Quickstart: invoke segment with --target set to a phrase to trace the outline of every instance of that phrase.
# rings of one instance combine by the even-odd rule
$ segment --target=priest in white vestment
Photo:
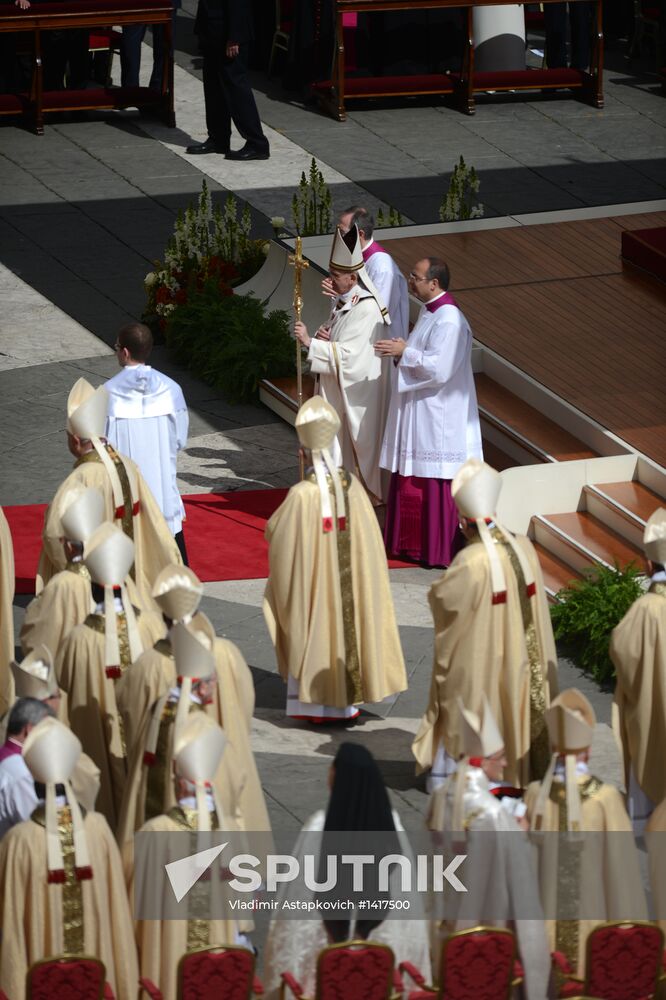
[[[463,756],[455,773],[431,795],[427,823],[431,830],[450,835],[457,847],[448,854],[465,853],[467,857],[460,875],[467,893],[435,897],[432,930],[433,964],[438,969],[444,942],[451,933],[480,925],[504,927],[510,925],[516,936],[518,956],[525,971],[524,1000],[545,1000],[550,974],[550,956],[539,896],[538,879],[530,845],[524,831],[491,790],[492,786],[501,781],[506,761],[504,742],[485,695],[480,715],[466,709],[458,698],[459,723]]]
[[[449,569],[432,585],[429,596],[435,629],[435,654],[429,702],[412,747],[420,771],[431,767],[431,788],[449,774],[460,754],[458,695],[472,711],[479,711],[485,693],[504,737],[507,760],[507,780],[520,787],[544,775],[551,755],[543,712],[557,692],[557,655],[539,560],[532,544],[525,536],[515,536],[497,522],[495,511],[501,487],[501,475],[479,459],[470,459],[458,472],[452,483],[452,496],[458,508],[467,544],[455,557]]]
[[[329,322],[311,337],[302,321],[295,324],[295,335],[307,350],[311,373],[318,377],[317,392],[332,405],[340,417],[341,429],[332,451],[334,462],[356,473],[376,504],[387,499],[386,479],[379,467],[380,448],[387,414],[390,391],[389,363],[374,353],[374,343],[384,335],[385,325],[390,323],[388,312],[365,270],[357,226],[344,236],[336,229],[329,267],[333,290],[336,295]]]
[[[468,323],[453,297],[448,293],[449,273],[447,265],[437,258],[424,258],[416,263],[410,275],[410,289],[424,304],[408,340],[397,338],[379,341],[374,347],[378,356],[392,359],[397,368],[397,389],[392,396],[379,464],[392,473],[385,529],[385,540],[389,551],[432,566],[448,566],[462,544],[456,508],[451,496],[451,481],[462,464],[470,457],[482,458],[481,433],[471,360],[472,334]]]
[[[148,363],[153,345],[151,330],[143,324],[133,323],[122,328],[117,336],[116,353],[121,370],[105,384],[109,399],[106,439],[122,454],[128,456],[136,463],[149,486],[173,535],[177,537],[182,530],[184,509],[177,485],[177,454],[187,443],[189,415],[181,388],[174,380],[154,369]]]
[[[377,520],[367,496],[356,478],[335,465],[328,450],[341,424],[333,407],[317,395],[300,408],[295,424],[302,445],[314,463],[302,482],[296,484],[267,524],[265,535],[269,545],[269,575],[262,609],[275,647],[280,674],[287,683],[287,715],[319,723],[327,719],[354,719],[359,713],[358,704],[380,701],[407,689],[407,679],[394,612],[385,553]]]

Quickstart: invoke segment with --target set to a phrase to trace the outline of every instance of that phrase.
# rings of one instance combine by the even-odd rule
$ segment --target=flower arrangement
[[[459,221],[480,218],[484,216],[484,205],[475,201],[480,188],[480,180],[474,167],[468,167],[461,154],[459,162],[454,168],[448,190],[440,207],[439,214],[441,222]]]
[[[173,235],[167,246],[163,262],[155,261],[155,269],[143,279],[148,301],[142,318],[153,327],[164,331],[168,317],[195,294],[199,293],[210,279],[215,279],[220,295],[225,296],[232,294],[232,287],[247,280],[260,269],[268,250],[267,241],[251,239],[251,211],[246,203],[239,219],[236,199],[229,194],[223,206],[214,206],[205,179],[197,204],[188,206],[185,212],[178,214]]]

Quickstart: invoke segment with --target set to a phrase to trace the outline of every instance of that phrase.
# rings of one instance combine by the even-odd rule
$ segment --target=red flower
[[[180,304],[184,304],[187,300],[187,288],[180,288],[175,294],[174,299],[175,303]]]

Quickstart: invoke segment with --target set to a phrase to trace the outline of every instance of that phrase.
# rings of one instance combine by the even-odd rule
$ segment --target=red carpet
[[[189,495],[183,496],[186,511],[185,538],[191,567],[203,582],[263,578],[268,575],[268,550],[263,535],[266,522],[285,497],[287,489],[261,490]],[[41,534],[46,504],[3,507],[10,527],[14,546],[16,581],[16,593],[21,594],[34,594],[36,573],[41,545]],[[395,568],[406,564],[392,560],[389,565]]]

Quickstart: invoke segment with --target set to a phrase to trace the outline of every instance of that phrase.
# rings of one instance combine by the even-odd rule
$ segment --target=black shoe
[[[264,150],[256,148],[248,143],[239,150],[229,150],[226,154],[226,159],[238,161],[259,160],[267,160],[270,156],[270,152],[268,148]]]
[[[186,148],[186,153],[191,155],[216,153],[219,154],[227,154],[229,151],[227,147],[215,142],[212,138],[208,137],[204,142],[193,144]]]

